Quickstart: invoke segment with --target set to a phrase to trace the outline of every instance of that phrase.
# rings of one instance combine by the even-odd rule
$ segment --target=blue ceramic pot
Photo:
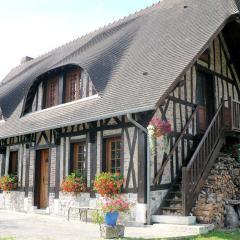
[[[118,220],[119,212],[117,211],[113,212],[110,212],[106,213],[105,218],[105,223],[108,225],[112,226],[116,226],[117,218]]]

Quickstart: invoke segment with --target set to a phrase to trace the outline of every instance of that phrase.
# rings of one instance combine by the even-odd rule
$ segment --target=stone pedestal
[[[122,225],[110,226],[106,225],[102,225],[100,229],[101,235],[102,238],[107,239],[119,238],[124,237],[124,231],[125,227]]]

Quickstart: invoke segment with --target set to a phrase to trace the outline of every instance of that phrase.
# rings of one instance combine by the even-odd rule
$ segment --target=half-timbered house
[[[44,208],[49,213],[64,215],[70,199],[60,191],[60,185],[65,176],[76,170],[86,175],[88,190],[76,200],[83,205],[94,205],[97,197],[92,188],[92,182],[96,174],[103,171],[115,172],[120,171],[126,179],[123,191],[125,195],[135,203],[129,220],[144,223],[154,214],[164,214],[175,211],[188,216],[210,168],[224,143],[231,137],[237,138],[240,127],[239,77],[240,73],[240,27],[239,0],[164,0],[159,3],[120,20],[53,50],[34,59],[26,58],[2,80],[0,88],[0,169],[1,175],[18,174],[18,189],[10,194],[0,193],[0,206],[26,212]],[[173,130],[170,135],[170,150],[167,155],[158,147],[160,139],[156,139],[156,150],[154,154],[149,153],[146,129],[149,121],[155,116],[171,122]],[[174,199],[180,203],[174,208],[167,204]]]

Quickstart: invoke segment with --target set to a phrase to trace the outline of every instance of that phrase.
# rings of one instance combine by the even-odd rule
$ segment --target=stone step
[[[36,214],[47,215],[49,215],[49,209],[48,208],[46,209],[38,209],[34,208],[33,210],[32,208],[32,212]]]
[[[164,206],[159,208],[162,210],[170,210],[171,211],[182,210],[182,207],[170,207],[168,206],[164,207]]]
[[[170,199],[165,199],[166,202],[179,203],[180,202],[181,204],[182,200],[181,198],[177,199],[168,198]]]
[[[171,224],[154,224],[152,228],[153,230],[156,229],[156,231],[173,232],[177,233],[175,232],[183,233],[183,231],[185,235],[198,235],[205,234],[214,229],[214,225],[212,224],[201,224],[189,225]]]
[[[152,215],[152,222],[155,223],[169,224],[186,225],[192,225],[196,224],[196,217],[194,216],[182,216],[164,215]]]
[[[169,192],[170,194],[181,195],[183,193],[180,191],[176,191],[172,190]]]

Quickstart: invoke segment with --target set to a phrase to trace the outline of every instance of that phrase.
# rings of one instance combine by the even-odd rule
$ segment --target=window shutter
[[[57,92],[59,92],[58,85],[58,77],[55,77],[55,78],[48,80],[47,84],[46,95],[46,106],[47,108],[50,107],[54,106],[58,104],[59,93]]]
[[[77,70],[73,70],[68,73],[67,72],[66,79],[66,88],[65,92],[66,94],[65,101],[68,102],[76,100],[80,98],[80,82],[81,80],[80,75],[80,71],[78,68]]]

